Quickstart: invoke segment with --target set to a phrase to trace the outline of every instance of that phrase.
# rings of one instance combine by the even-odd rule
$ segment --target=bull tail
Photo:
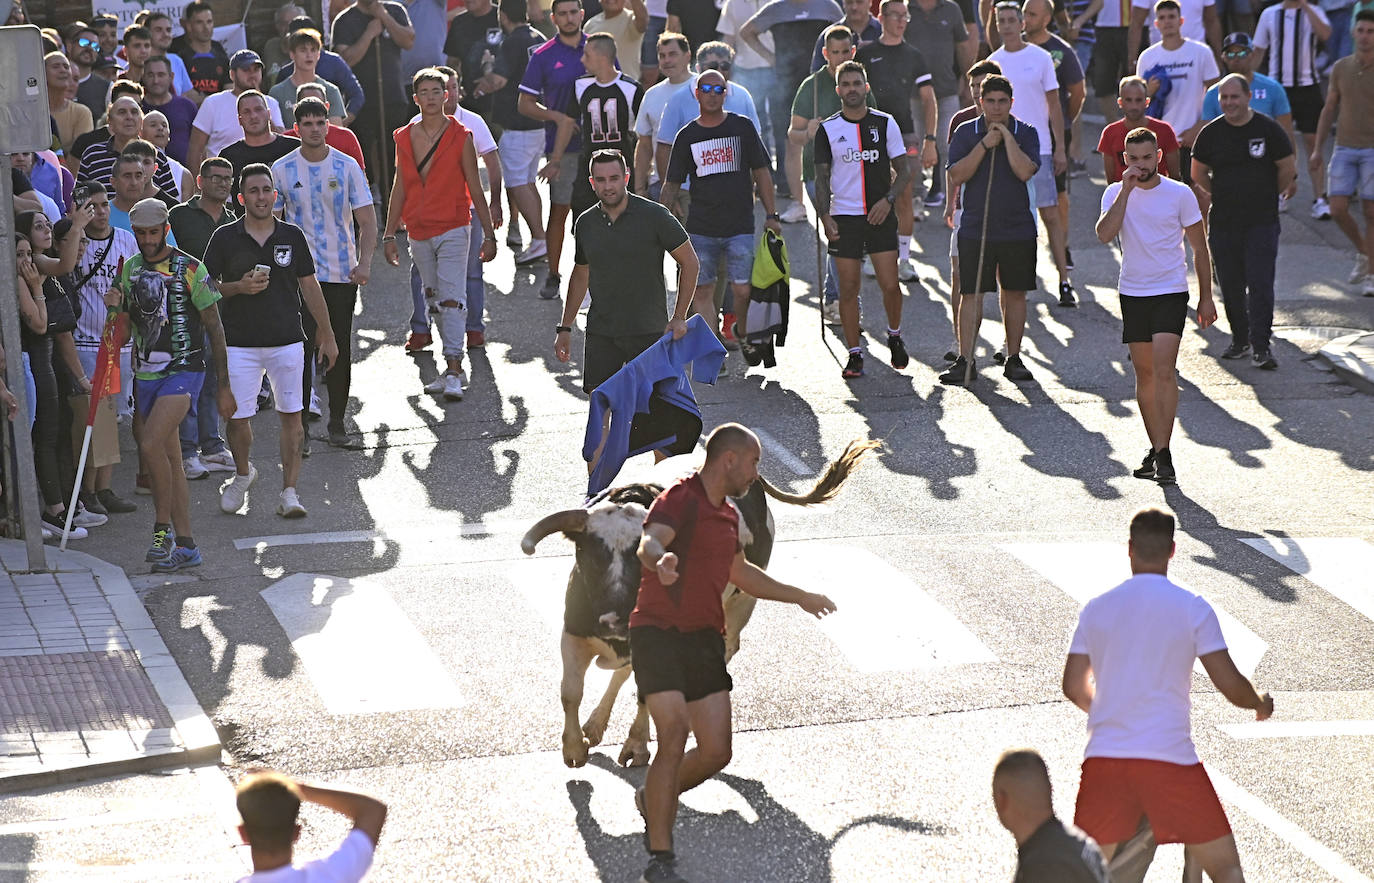
[[[825,471],[808,493],[800,495],[787,493],[773,486],[761,476],[757,479],[767,495],[778,501],[794,505],[812,505],[829,501],[835,497],[853,472],[869,453],[882,447],[880,441],[854,439],[849,443],[843,453],[829,464]]]

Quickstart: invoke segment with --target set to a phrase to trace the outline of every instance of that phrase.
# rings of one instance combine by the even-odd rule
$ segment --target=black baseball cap
[[[1233,47],[1238,47],[1249,51],[1253,49],[1253,41],[1249,34],[1244,32],[1233,32],[1225,37],[1222,44],[1222,50]]]

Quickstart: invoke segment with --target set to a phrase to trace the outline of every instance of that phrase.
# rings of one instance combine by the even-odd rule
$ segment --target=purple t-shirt
[[[184,164],[186,162],[192,125],[198,110],[197,106],[190,100],[177,94],[165,105],[153,105],[145,101],[142,105],[145,113],[154,110],[160,111],[168,120],[170,128],[170,138],[164,153]],[[198,174],[198,170],[193,170],[191,174]]]
[[[568,46],[556,37],[549,40],[535,50],[531,56],[519,88],[523,92],[537,96],[545,107],[552,109],[564,109],[572,103],[574,82],[586,72],[581,60],[586,37],[584,33],[576,47]],[[551,123],[546,123],[546,153],[553,149],[557,128]],[[575,132],[567,147],[569,154],[580,151],[580,135]]]

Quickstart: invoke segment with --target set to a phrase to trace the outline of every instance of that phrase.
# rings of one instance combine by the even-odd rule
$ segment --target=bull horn
[[[555,532],[580,533],[585,529],[588,516],[587,509],[578,508],[556,512],[544,517],[525,534],[521,541],[522,551],[527,555],[533,555],[539,542],[547,536]]]

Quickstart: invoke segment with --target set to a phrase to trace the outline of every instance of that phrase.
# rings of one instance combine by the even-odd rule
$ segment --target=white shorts
[[[247,419],[257,414],[257,401],[264,374],[269,378],[276,410],[280,413],[298,413],[303,409],[304,372],[304,344],[299,342],[275,347],[226,347],[230,386],[236,405],[232,419]]]
[[[535,183],[544,151],[545,141],[545,130],[541,127],[536,129],[524,130],[507,130],[502,133],[498,146],[498,152],[501,164],[503,180],[507,186],[520,186]]]

